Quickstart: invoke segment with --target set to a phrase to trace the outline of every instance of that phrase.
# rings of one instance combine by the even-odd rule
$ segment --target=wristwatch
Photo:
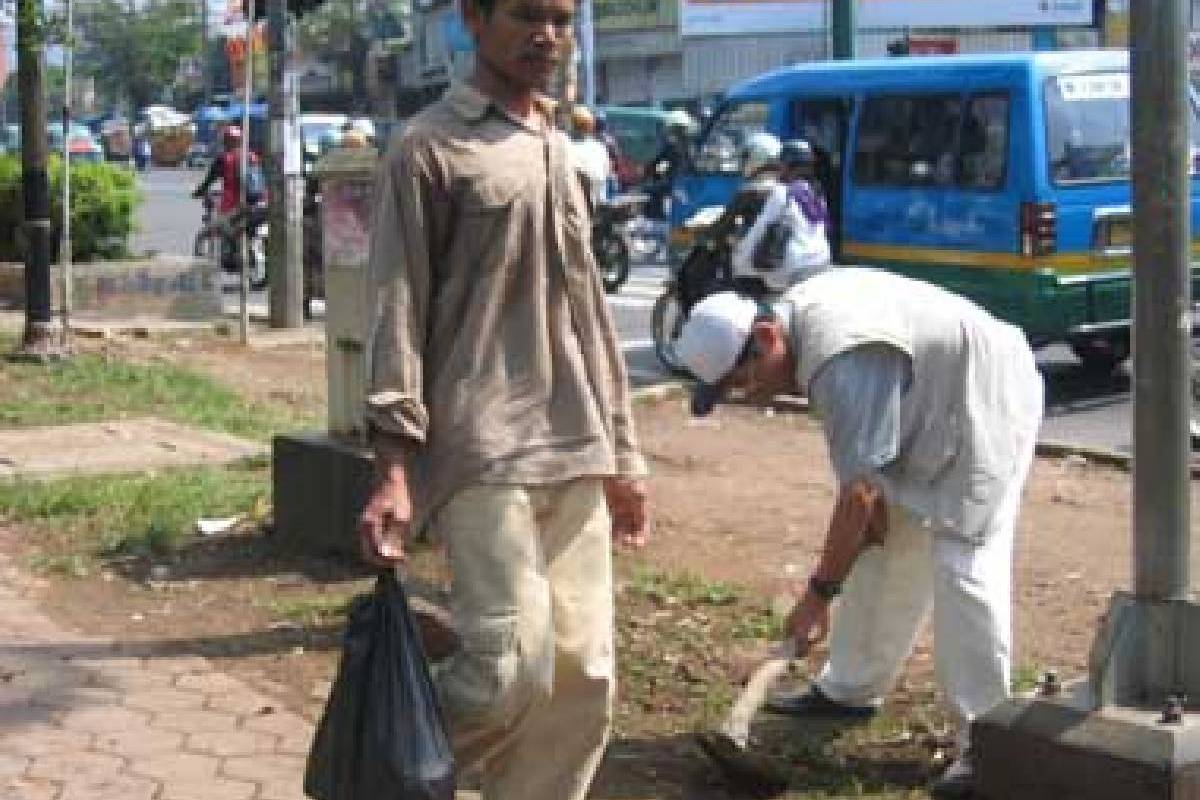
[[[832,600],[841,593],[842,585],[839,581],[823,580],[814,576],[809,579],[809,589],[818,596],[826,600]]]

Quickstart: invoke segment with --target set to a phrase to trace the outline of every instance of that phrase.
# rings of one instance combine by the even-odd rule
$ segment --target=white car
[[[340,139],[342,131],[350,122],[350,118],[346,114],[330,113],[304,113],[299,115],[298,122],[300,130],[302,150],[307,160],[314,161],[323,155],[323,143],[331,138]]]

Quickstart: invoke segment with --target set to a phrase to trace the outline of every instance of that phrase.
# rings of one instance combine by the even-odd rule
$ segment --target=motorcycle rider
[[[710,293],[734,288],[744,293],[760,295],[766,291],[758,277],[740,279],[734,274],[731,254],[727,246],[731,240],[739,241],[757,216],[778,183],[779,157],[782,145],[777,137],[764,130],[748,135],[738,153],[738,165],[744,181],[717,219],[704,227],[680,269],[675,288],[681,309],[686,316],[694,304]]]
[[[595,136],[596,124],[594,116],[586,106],[575,104],[570,111],[570,119],[572,139],[570,148],[577,170],[588,178],[593,207],[608,199],[608,192],[611,173],[611,165],[608,151],[604,144]]]
[[[651,197],[647,213],[665,221],[669,214],[668,202],[674,178],[679,173],[686,170],[691,161],[690,142],[698,127],[690,115],[682,109],[676,109],[667,113],[664,119],[664,143],[661,149],[648,164],[646,179],[646,193]]]
[[[240,126],[228,125],[222,133],[223,151],[221,155],[212,161],[202,181],[192,194],[193,198],[199,199],[205,196],[214,182],[221,180],[221,193],[215,210],[213,224],[227,237],[232,236],[234,228],[232,223],[242,206],[241,169],[241,150],[243,135]],[[248,154],[248,168],[257,168],[258,162],[257,155],[251,150]],[[250,203],[257,198],[249,198]]]
[[[731,258],[734,277],[748,276],[760,280],[768,291],[780,292],[785,290],[816,269],[827,266],[832,261],[826,229],[829,217],[827,204],[816,177],[817,156],[809,141],[797,138],[779,146],[775,163],[771,169],[764,169],[751,185],[756,193],[766,187],[767,195],[749,227],[734,247]],[[763,188],[760,183],[770,184]]]
[[[605,147],[609,157],[610,165],[609,195],[615,195],[620,191],[624,183],[625,159],[619,141],[608,126],[607,117],[603,110],[597,109],[593,114],[595,122],[595,136]]]

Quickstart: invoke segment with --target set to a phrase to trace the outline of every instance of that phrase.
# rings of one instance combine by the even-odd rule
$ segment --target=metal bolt
[[[1182,722],[1184,710],[1183,703],[1183,698],[1179,695],[1170,695],[1166,699],[1163,709],[1163,714],[1160,722],[1164,724],[1177,724]]]
[[[1039,685],[1040,695],[1048,697],[1059,695],[1061,689],[1061,685],[1058,674],[1055,670],[1048,670],[1043,673],[1042,679]]]

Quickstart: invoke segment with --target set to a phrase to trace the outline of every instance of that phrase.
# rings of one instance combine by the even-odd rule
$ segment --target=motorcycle
[[[770,185],[756,185],[739,190],[728,206],[702,206],[686,220],[673,238],[675,244],[688,248],[684,257],[673,270],[652,310],[652,334],[657,357],[668,370],[681,374],[687,374],[674,351],[674,345],[692,308],[705,297],[721,291],[731,291],[763,302],[779,294],[762,273],[736,274],[733,265],[733,247],[742,239],[760,212],[770,192]]]
[[[673,264],[671,277],[666,281],[662,294],[656,299],[652,311],[651,326],[656,356],[669,371],[679,374],[687,374],[674,351],[674,345],[691,310],[701,299],[713,293],[736,288],[736,282],[732,272],[732,248],[745,226],[745,216],[726,214],[724,206],[708,206],[698,210],[682,224],[678,236],[691,245],[677,266]]]
[[[630,225],[639,215],[647,199],[645,195],[635,194],[624,194],[598,202],[594,213],[592,233],[592,247],[605,292],[609,294],[616,294],[629,277],[632,251]]]
[[[202,199],[203,209],[200,229],[196,236],[193,253],[196,257],[219,262],[223,272],[240,276],[243,269],[241,253],[240,236],[243,226],[247,234],[248,276],[251,289],[257,291],[266,287],[268,281],[266,252],[268,233],[268,206],[264,200],[253,203],[247,208],[240,210],[223,222],[215,216],[216,194],[209,194]]]

